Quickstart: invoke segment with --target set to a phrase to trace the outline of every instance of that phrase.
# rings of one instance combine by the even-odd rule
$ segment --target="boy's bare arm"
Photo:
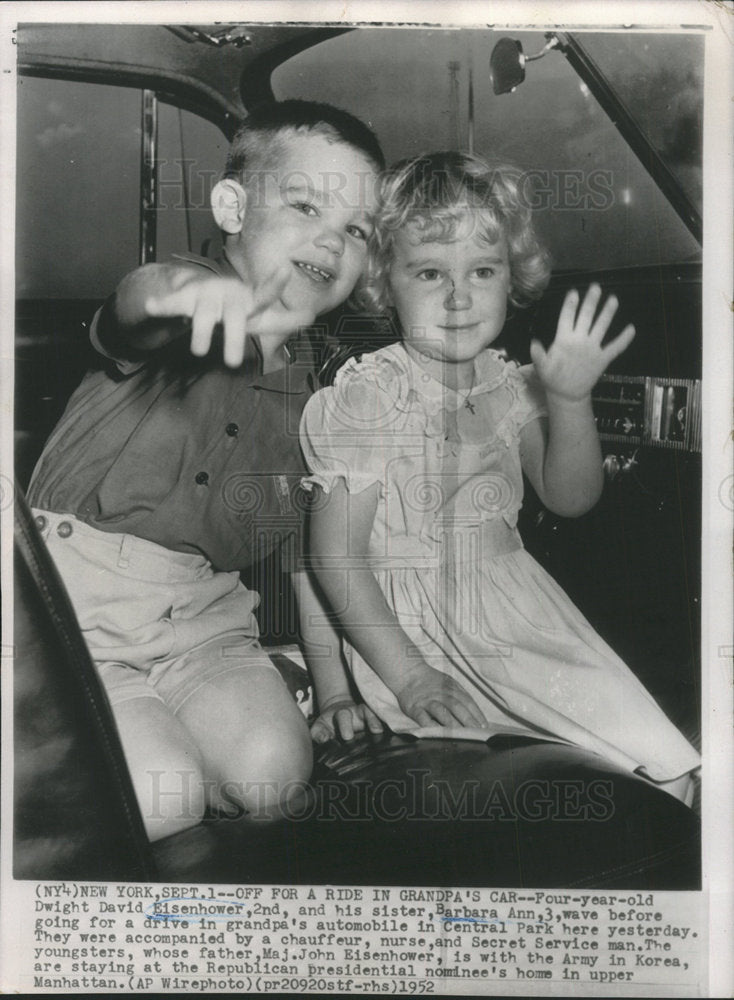
[[[146,264],[124,277],[114,295],[102,311],[98,332],[101,345],[114,356],[157,350],[180,336],[190,335],[191,353],[202,356],[208,354],[216,328],[222,331],[224,360],[227,365],[237,367],[242,363],[247,335],[257,334],[266,361],[298,327],[311,324],[315,317],[310,311],[290,309],[279,298],[284,283],[283,275],[275,273],[269,281],[256,289],[236,277],[223,277],[201,268],[183,264]]]

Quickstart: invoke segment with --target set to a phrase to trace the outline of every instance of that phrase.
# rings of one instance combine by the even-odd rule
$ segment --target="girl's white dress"
[[[338,478],[354,493],[379,482],[379,501],[369,547],[370,564],[388,603],[428,664],[456,678],[479,704],[492,728],[521,728],[537,736],[548,733],[586,748],[658,782],[669,781],[698,767],[699,756],[629,669],[593,629],[564,592],[523,547],[516,525],[524,493],[518,443],[523,425],[544,415],[544,395],[531,366],[519,368],[489,349],[476,359],[472,393],[456,393],[427,374],[399,343],[346,363],[332,385],[308,400],[301,426],[302,447],[312,475],[307,479],[328,493]],[[347,648],[347,657],[362,697],[393,731],[435,736],[447,730],[421,728],[401,711],[395,696],[354,649]],[[480,730],[462,734],[482,737]]]

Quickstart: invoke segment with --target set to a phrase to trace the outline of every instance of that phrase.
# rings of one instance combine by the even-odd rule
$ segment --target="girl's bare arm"
[[[352,739],[355,733],[366,729],[375,734],[382,732],[382,724],[366,705],[357,703],[353,699],[342,656],[340,637],[326,609],[317,584],[311,572],[304,570],[293,573],[291,577],[298,603],[301,640],[305,658],[315,685],[318,716],[311,725],[312,738],[317,742],[323,742],[338,735],[347,740]]]
[[[368,545],[378,501],[378,485],[374,484],[361,492],[351,495],[342,482],[337,480],[326,502],[318,505],[311,522],[311,552],[312,564],[325,594],[346,631],[350,643],[395,694],[402,710],[419,725],[486,726],[481,711],[468,693],[449,677],[426,664],[419,649],[404,631],[386,601],[367,561]]]
[[[635,335],[634,327],[629,326],[605,347],[602,342],[618,306],[616,297],[610,296],[595,319],[595,313],[601,297],[600,286],[592,285],[580,306],[578,292],[568,292],[562,308],[555,339],[547,351],[535,340],[531,346],[531,354],[537,374],[546,391],[548,419],[531,421],[521,432],[521,459],[523,468],[543,503],[553,512],[563,516],[577,516],[589,510],[599,498],[603,485],[602,456],[591,403],[591,390],[612,360],[625,350]]]

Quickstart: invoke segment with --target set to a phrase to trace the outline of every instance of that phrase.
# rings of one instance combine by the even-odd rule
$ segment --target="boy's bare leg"
[[[196,825],[202,820],[205,805],[201,755],[191,736],[162,701],[146,697],[137,697],[114,705],[113,710],[126,759],[148,837],[154,841]]]
[[[176,716],[190,732],[201,751],[208,804],[234,814],[246,812],[251,819],[265,820],[278,818],[289,809],[295,810],[306,789],[312,766],[312,746],[306,722],[276,670],[264,662],[248,662],[246,658],[242,669],[233,669],[209,679],[184,702]]]

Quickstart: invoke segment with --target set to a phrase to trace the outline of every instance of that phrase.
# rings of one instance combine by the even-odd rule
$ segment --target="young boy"
[[[259,643],[254,611],[259,597],[241,584],[239,572],[298,526],[298,504],[292,493],[304,471],[298,440],[299,416],[314,386],[309,371],[289,362],[286,342],[297,329],[347,300],[365,264],[376,175],[384,165],[376,138],[358,119],[329,106],[289,100],[255,110],[233,140],[225,176],[212,190],[212,212],[223,234],[224,252],[216,261],[183,254],[170,264],[145,265],[126,277],[95,318],[90,337],[108,368],[87,374],[47,444],[28,491],[39,526],[67,586],[90,651],[109,696],[149,837],[157,839],[199,822],[206,807],[237,806],[255,818],[276,815],[310,776],[311,745],[304,719]],[[298,585],[303,636],[309,648],[309,623],[320,607],[306,577],[299,573]],[[338,656],[336,641],[327,643],[328,655]]]

